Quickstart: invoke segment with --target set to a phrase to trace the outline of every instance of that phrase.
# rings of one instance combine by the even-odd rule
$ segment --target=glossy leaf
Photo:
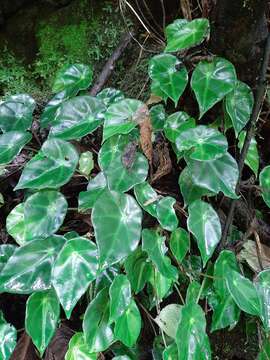
[[[189,21],[185,19],[177,19],[171,24],[167,26],[165,32],[167,41],[167,45],[165,49],[166,52],[175,52],[183,50],[199,44],[209,35],[210,30],[209,21],[206,19],[196,19],[192,21]]]
[[[228,146],[227,140],[225,136],[216,130],[203,125],[198,126],[184,131],[177,137],[176,142],[176,146],[179,152],[182,152],[190,150],[189,156],[191,159],[200,160],[198,161],[213,160],[222,157],[227,150]]]
[[[75,238],[68,241],[61,250],[53,266],[52,275],[52,283],[56,291],[59,300],[69,320],[73,309],[81,297],[86,291],[91,281],[92,281],[96,278],[98,269],[98,257],[96,245],[86,238]]]
[[[33,342],[39,351],[41,356],[44,352],[55,333],[60,314],[60,306],[58,300],[54,291],[50,290],[45,292],[37,292],[33,294],[28,298],[26,306],[25,324],[25,328],[27,333],[31,338]]]
[[[117,356],[112,359],[113,360],[130,360],[132,359],[128,356],[124,355],[119,355],[121,356]]]
[[[93,154],[89,151],[88,151],[81,153],[79,160],[79,169],[80,173],[86,176],[88,176],[91,172],[93,170],[94,166]]]
[[[46,127],[54,121],[56,113],[61,104],[69,98],[69,97],[66,91],[62,91],[54,96],[47,104],[43,111],[41,115],[40,122],[42,128]]]
[[[68,182],[72,176],[76,168],[78,161],[78,155],[76,150],[71,144],[59,139],[52,139],[44,142],[39,153],[30,160],[25,166],[15,190],[27,188],[41,189],[48,188],[58,188]]]
[[[269,360],[270,358],[270,342],[269,338],[266,338],[262,345],[262,347],[257,359],[258,360]]]
[[[69,343],[68,350],[65,356],[65,360],[97,360],[98,355],[93,353],[90,353],[82,332],[79,332],[74,334]]]
[[[88,306],[84,316],[83,323],[83,330],[86,343],[89,348],[89,351],[94,353],[106,350],[114,341],[114,336],[112,327],[109,323],[109,299],[108,290],[109,289],[105,288],[100,291],[92,302]]]
[[[152,79],[151,88],[151,96],[153,96],[158,98],[162,100],[166,103],[168,99],[168,95],[161,89],[159,81],[155,80]]]
[[[264,327],[265,330],[268,331],[270,330],[270,271],[268,268],[267,270],[261,271],[258,275],[255,282],[255,287],[257,291],[260,305],[260,316],[262,320]]]
[[[186,295],[186,301],[185,299],[186,304],[188,304],[194,302],[196,303],[200,294],[201,287],[202,285],[198,282],[194,280],[192,281],[191,281],[188,287]]]
[[[194,184],[198,186],[214,193],[223,192],[225,196],[235,199],[237,198],[235,191],[236,186],[239,174],[238,166],[234,158],[228,153],[227,153],[221,157],[215,160],[207,161],[199,161],[188,158],[187,161],[188,167],[193,180]]]
[[[176,204],[176,200],[173,198],[168,196],[159,200],[156,207],[157,215],[158,220],[163,229],[170,231],[172,231],[176,229],[178,225],[178,219],[175,212],[174,207],[175,202]]]
[[[207,262],[211,257],[216,247],[220,240],[221,236],[221,226],[219,218],[217,214],[210,204],[207,203],[200,200],[195,200],[189,207],[189,215],[187,224],[189,230],[196,238],[202,258],[204,267]]]
[[[245,126],[249,120],[252,112],[254,101],[254,97],[251,88],[246,84],[238,80],[233,90],[226,96],[225,101],[226,110],[229,115],[233,125],[236,134],[237,136]]]
[[[85,90],[91,85],[93,76],[93,72],[90,66],[82,64],[73,64],[73,65],[65,67],[58,72],[55,80],[53,85],[53,89],[52,89],[54,93],[58,93],[64,90],[69,94],[74,95],[81,90]]]
[[[173,279],[171,278],[166,277],[162,275],[157,267],[154,267],[153,271],[152,271],[150,280],[149,281],[153,288],[153,306],[154,306],[158,303],[160,303],[163,299],[169,295],[171,287],[173,283]]]
[[[119,340],[128,347],[134,346],[139,336],[141,329],[141,317],[140,312],[134,300],[132,300],[129,305],[125,312],[116,321],[114,331],[115,336],[117,340]]]
[[[1,244],[0,247],[0,273],[14,252],[16,248],[16,246],[9,244]]]
[[[3,132],[18,131],[22,132],[30,128],[32,123],[32,115],[36,104],[33,98],[26,94],[18,94],[20,95],[15,95],[8,97],[5,101],[0,104],[0,128]]]
[[[102,125],[104,117],[103,114],[106,108],[101,101],[91,96],[86,95],[84,96],[79,96],[66,101],[62,103],[56,112],[55,117],[52,123],[49,136],[52,137],[60,138],[64,140],[70,140],[80,138],[87,135],[91,133],[98,128],[98,126]]]
[[[184,91],[186,86],[188,82],[188,74],[184,64],[179,61],[175,56],[168,54],[161,54],[155,56],[150,60],[149,67],[149,75],[151,79],[157,82],[161,89],[167,96],[173,100],[176,106],[180,97]]]
[[[156,211],[158,201],[160,200],[160,197],[151,186],[148,182],[142,182],[144,183],[139,184],[134,187],[134,191],[136,198],[136,199],[142,208],[147,212],[154,217],[157,217],[157,209]]]
[[[17,332],[15,328],[11,325],[7,323],[0,323],[0,359],[3,360],[8,360],[12,354],[14,349],[15,349],[17,337]]]
[[[27,241],[26,229],[24,213],[24,203],[21,203],[16,206],[12,210],[9,214],[6,219],[6,227],[7,231],[15,240],[19,245],[25,245]]]
[[[0,274],[0,292],[7,292],[19,294],[29,294],[35,291],[41,291],[49,289],[51,286],[51,269],[57,255],[66,241],[64,237],[54,235],[46,239],[32,241],[21,247],[16,248],[13,254],[10,258]]]
[[[178,136],[183,132],[196,126],[195,119],[194,119],[187,114],[187,113],[181,111],[179,112],[173,113],[173,114],[167,117],[164,127],[164,132],[167,139],[174,143],[175,143]]]
[[[189,250],[190,246],[190,238],[189,234],[185,229],[181,228],[176,228],[171,234],[169,243],[171,252],[179,263],[181,263]]]
[[[134,146],[135,147],[134,152],[130,156],[129,152],[133,152],[133,143],[128,136],[116,135],[107,140],[103,145],[99,153],[99,164],[107,180],[110,190],[121,192],[125,192],[127,191],[137,184],[144,182],[148,174],[148,162],[144,155],[136,150],[136,143]],[[125,157],[132,157],[130,165],[129,160],[125,161]]]
[[[215,263],[214,268],[214,286],[215,290],[220,297],[223,298],[227,298],[230,294],[226,282],[227,276],[231,276],[229,275],[232,271],[235,272],[239,272],[239,268],[235,254],[231,251],[227,250],[222,250],[224,251],[221,251],[218,258]]]
[[[205,315],[201,307],[194,302],[192,302],[182,307],[181,320],[178,325],[176,336],[176,341],[178,349],[178,360],[194,359],[199,360],[211,360],[211,353],[209,341],[206,331],[206,324]]]
[[[15,131],[10,131],[8,132],[0,135],[0,165],[4,165],[7,164],[13,160],[16,156],[16,155],[20,153],[23,148],[32,138],[31,134],[27,132]]]
[[[199,105],[200,113],[200,118],[212,107],[218,102],[223,99],[226,95],[234,89],[236,82],[236,74],[234,66],[228,61],[224,59],[219,57],[215,57],[212,62],[202,61],[198,64],[193,73],[191,81],[191,86],[195,94],[197,101]]]
[[[162,131],[165,124],[166,118],[166,114],[164,106],[160,104],[153,106],[150,110],[150,115],[152,127],[153,127],[154,131]]]
[[[129,195],[107,191],[102,194],[95,203],[92,213],[92,221],[94,228],[96,240],[98,246],[101,266],[106,266],[111,265],[123,259],[136,249],[140,239],[141,229],[142,214],[141,210],[134,199]]]
[[[163,360],[174,360],[178,358],[178,351],[176,343],[172,343],[171,345],[167,346],[167,347],[163,352]]]
[[[169,336],[174,339],[176,338],[177,326],[181,319],[181,316],[182,306],[178,304],[169,304],[161,310],[157,317],[155,318],[155,322],[157,323],[161,330]]]
[[[145,105],[141,101],[130,99],[125,99],[120,101],[109,106],[105,115],[105,119],[103,133],[103,141],[107,140],[111,136],[119,134],[127,134],[133,130],[138,124],[136,120],[136,113]]]
[[[112,88],[106,88],[97,94],[97,98],[103,102],[106,107],[107,107],[124,99],[124,95],[122,92],[122,91]]]
[[[142,249],[147,252],[148,255],[151,260],[156,266],[158,270],[162,275],[171,279],[177,279],[177,269],[172,265],[169,257],[165,256],[166,252],[167,252],[167,248],[165,244],[165,240],[166,238],[162,236],[156,231],[148,229],[143,229],[142,234]]]
[[[118,318],[123,315],[128,308],[130,304],[132,299],[131,294],[131,287],[128,278],[124,275],[120,274],[114,278],[109,290],[110,302],[110,321],[113,322],[117,321]]]
[[[82,212],[86,211],[89,209],[93,208],[94,205],[96,201],[103,192],[107,185],[107,182],[103,172],[101,172],[94,177],[96,178],[91,179],[88,184],[87,189],[87,191],[81,192],[80,191],[79,198],[79,211]]]
[[[259,168],[259,156],[256,139],[253,137],[251,140],[247,155],[245,159],[245,163],[255,174],[257,176]],[[238,148],[241,150],[243,147],[246,134],[247,133],[243,131],[239,134],[238,143]]]
[[[267,206],[270,207],[270,166],[267,166],[263,168],[263,169],[260,173],[259,177],[259,181],[262,192],[262,197]]]

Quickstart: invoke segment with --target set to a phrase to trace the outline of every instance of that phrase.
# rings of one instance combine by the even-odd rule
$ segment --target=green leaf
[[[122,92],[122,91],[112,88],[106,88],[99,92],[96,97],[103,102],[106,107],[107,107],[124,99],[124,95]]]
[[[261,271],[258,275],[255,282],[255,287],[257,291],[260,304],[260,316],[264,326],[265,331],[269,331],[270,329],[270,271],[268,268],[267,270]]]
[[[105,115],[105,119],[103,131],[103,141],[107,140],[111,136],[119,134],[127,134],[133,130],[138,124],[136,120],[137,115],[139,111],[145,105],[141,101],[130,99],[125,99],[120,101],[109,106]]]
[[[186,295],[186,304],[188,304],[192,302],[195,302],[196,304],[199,294],[200,294],[201,286],[204,286],[197,282],[198,281],[192,280],[194,281],[191,281],[188,287]]]
[[[81,192],[79,194],[79,210],[80,212],[84,212],[93,207],[96,201],[103,192],[107,185],[107,182],[103,172],[99,172],[94,178],[90,180],[87,187],[87,191]]]
[[[161,89],[159,81],[153,80],[152,79],[151,88],[151,94],[155,96],[159,97],[164,100],[165,104],[166,103],[168,99],[168,95]]]
[[[251,140],[247,155],[245,159],[245,163],[255,174],[257,176],[259,168],[259,154],[258,152],[256,139],[253,137]],[[242,150],[244,143],[246,134],[247,133],[243,131],[239,134],[238,143],[238,147],[241,151]]]
[[[148,172],[148,162],[144,155],[136,150],[137,144],[127,136],[121,135],[116,135],[109,138],[103,145],[99,153],[98,159],[101,170],[103,171],[108,183],[110,190],[121,192],[125,192],[132,188],[135,185],[143,182],[147,178]]]
[[[226,277],[226,282],[230,293],[234,300],[241,310],[251,315],[260,316],[260,305],[258,295],[255,287],[253,283],[248,279],[243,276],[239,273],[235,271],[231,271],[229,276]]]
[[[150,113],[151,123],[154,131],[159,131],[163,130],[164,125],[166,120],[166,114],[164,106],[161,104],[159,104],[154,106],[150,109]]]
[[[76,168],[78,161],[78,155],[76,150],[71,144],[59,139],[52,139],[44,142],[39,153],[30,160],[25,166],[15,190],[30,188],[37,189],[52,188],[56,189],[68,182],[72,176]]]
[[[132,289],[136,294],[140,292],[145,286],[146,282],[150,280],[152,268],[146,252],[142,251],[141,247],[138,247],[132,254],[127,257],[124,264],[126,273],[131,285]]]
[[[140,184],[139,184],[134,187],[134,191],[136,198],[136,199],[140,205],[143,209],[144,210],[154,217],[157,217],[157,212],[156,207],[157,209],[157,203],[160,199],[160,197],[151,186],[148,182],[144,182]]]
[[[11,131],[0,135],[0,165],[4,165],[7,164],[13,160],[17,154],[19,154],[23,148],[32,138],[31,134],[27,132],[15,131]]]
[[[114,341],[114,336],[112,327],[109,323],[109,297],[108,290],[109,289],[105,288],[100,291],[92,302],[88,306],[84,316],[83,323],[83,330],[86,343],[89,347],[89,351],[94,353],[103,351],[107,349]]]
[[[270,208],[270,166],[267,166],[263,168],[263,169],[260,173],[259,177],[259,181],[262,192],[262,197],[267,206]]]
[[[183,132],[196,126],[195,119],[191,117],[186,113],[182,111],[174,113],[167,117],[164,127],[164,132],[167,139],[174,143],[175,143],[178,136]]]
[[[63,102],[68,99],[68,95],[66,91],[62,91],[54,96],[47,104],[42,113],[41,116],[40,120],[41,128],[45,128],[46,127],[51,123],[52,123],[55,118],[55,115],[58,109]]]
[[[131,358],[125,355],[121,356],[118,356],[113,358],[112,360],[131,360]]]
[[[192,302],[182,307],[182,314],[181,319],[178,325],[176,336],[176,341],[178,349],[178,360],[185,360],[189,359],[200,360],[211,360],[211,351],[208,337],[206,331],[206,324],[205,315],[201,307],[194,302]]]
[[[131,300],[129,306],[125,311],[116,321],[114,331],[115,337],[128,347],[134,346],[139,336],[141,329],[141,316],[138,308],[134,300]]]
[[[163,353],[163,360],[176,360],[178,357],[178,351],[176,343],[172,343],[171,345],[167,346]]]
[[[150,60],[149,67],[149,75],[151,79],[158,83],[161,89],[169,98],[173,100],[176,106],[180,97],[184,91],[186,86],[188,82],[188,74],[186,68],[183,63],[178,60],[175,56],[168,54],[160,54],[155,56]]]
[[[172,231],[176,229],[178,225],[178,219],[175,212],[174,207],[175,202],[176,204],[176,200],[173,198],[168,196],[159,200],[156,207],[157,215],[158,220],[163,229],[170,231]]]
[[[270,358],[270,342],[269,338],[266,338],[263,343],[263,345],[259,354],[257,360],[269,360]]]
[[[185,257],[190,248],[190,238],[189,234],[185,229],[181,228],[176,228],[171,234],[169,243],[171,252],[179,263],[181,263]]]
[[[155,321],[158,325],[162,331],[163,331],[169,336],[174,339],[176,338],[177,326],[181,319],[181,316],[182,306],[178,304],[170,304],[168,305],[162,309],[155,319]]]
[[[29,294],[35,291],[41,291],[49,289],[51,286],[51,269],[57,255],[66,241],[64,237],[55,235],[45,239],[32,241],[21,247],[16,248],[16,249],[10,258],[0,274],[0,291],[19,294]]]
[[[0,104],[0,127],[3,132],[18,131],[23,132],[30,128],[32,123],[32,115],[36,104],[33,98],[26,94],[15,95],[11,96],[5,101]]]
[[[52,283],[56,291],[59,300],[65,312],[68,319],[70,318],[72,311],[80,298],[86,291],[91,281],[92,281],[96,278],[98,269],[98,257],[96,244],[87,239],[78,237],[68,241],[61,250],[53,266],[52,275]]]
[[[150,259],[156,266],[159,272],[164,276],[171,279],[177,279],[178,273],[176,268],[172,265],[169,257],[165,256],[166,252],[167,252],[167,248],[165,244],[166,237],[161,236],[158,232],[153,230],[147,229],[143,229],[142,234],[142,249],[147,252]]]
[[[90,151],[86,151],[86,152],[81,153],[79,160],[79,169],[80,173],[86,176],[90,176],[89,175],[94,168],[94,164],[93,155]]]
[[[237,136],[245,126],[249,120],[252,112],[254,101],[254,97],[251,88],[246,84],[238,80],[233,90],[226,96],[225,101],[226,110],[229,115],[233,125],[236,134]]]
[[[208,36],[210,32],[210,27],[208,19],[196,19],[192,21],[188,21],[185,19],[177,19],[171,24],[167,26],[165,32],[167,41],[167,45],[165,49],[166,52],[175,52],[183,50],[199,44]]]
[[[101,101],[91,96],[86,95],[84,96],[79,96],[63,102],[57,110],[53,121],[50,130],[49,137],[52,138],[54,137],[63,139],[64,140],[70,140],[80,138],[87,135],[91,133],[95,130],[101,125],[102,125],[104,116],[103,113],[106,109]]]
[[[210,204],[207,203],[200,200],[195,200],[189,207],[189,215],[187,225],[189,230],[196,238],[202,258],[204,267],[207,262],[211,257],[216,247],[220,240],[221,236],[221,226],[219,218],[217,214]]]
[[[97,360],[98,355],[93,353],[91,354],[88,347],[86,343],[82,332],[79,332],[74,334],[69,343],[68,350],[65,356],[65,360]]]
[[[33,294],[28,298],[26,306],[25,324],[25,328],[27,333],[30,337],[42,356],[44,352],[51,340],[55,333],[60,314],[60,306],[58,300],[54,291],[50,290],[45,292],[37,292]]]
[[[189,158],[201,161],[210,160],[214,160],[223,156],[226,151],[227,151],[228,145],[226,137],[218,131],[203,125],[198,126],[184,131],[177,137],[176,142],[177,151],[182,152],[190,150],[189,154]]]
[[[12,210],[8,215],[6,219],[6,227],[7,231],[15,240],[19,245],[25,245],[27,241],[26,233],[26,229],[24,213],[24,203],[21,203],[16,206]]]
[[[6,264],[9,259],[12,255],[16,249],[16,246],[8,244],[1,244],[0,247],[0,273]]]
[[[165,297],[169,295],[169,292],[173,282],[172,278],[170,278],[163,276],[160,272],[158,268],[154,267],[151,276],[150,280],[150,284],[152,285],[154,293],[153,303],[156,305],[156,303],[160,303]]]
[[[134,199],[134,198],[129,195],[107,191],[102,193],[95,203],[92,213],[92,221],[94,228],[96,240],[98,246],[101,266],[109,266],[123,259],[136,249],[140,240],[141,230],[142,213],[140,208]]]
[[[217,305],[213,307],[213,313],[211,327],[211,332],[226,328],[226,327],[230,326],[230,329],[234,327],[237,323],[239,320],[241,311],[233,299],[230,294],[228,296],[221,299],[219,297],[218,300]]]
[[[6,360],[10,359],[11,356],[16,345],[17,336],[17,332],[15,328],[11,325],[7,323],[1,323],[0,326],[0,359],[2,360]]]
[[[87,65],[81,64],[72,64],[74,65],[69,65],[65,67],[58,72],[52,88],[53,93],[57,93],[64,90],[68,93],[73,96],[77,94],[81,90],[85,90],[91,85],[93,77],[93,72],[91,67]]]
[[[234,158],[228,153],[225,153],[222,157],[215,160],[207,161],[203,161],[203,162],[187,158],[187,164],[194,184],[198,186],[214,193],[223,192],[225,196],[235,199],[239,197],[235,194],[235,190],[239,174],[238,166]]]
[[[131,294],[131,287],[128,278],[124,275],[120,274],[115,277],[111,285],[109,290],[110,302],[110,322],[116,322],[119,317],[123,315],[129,306],[131,302],[132,299]]]
[[[212,107],[218,102],[223,99],[226,95],[234,89],[236,81],[236,74],[234,66],[228,61],[220,57],[215,57],[212,62],[205,61],[201,61],[194,70],[191,81],[191,86],[195,94],[197,101],[199,105],[200,113],[200,118]]]

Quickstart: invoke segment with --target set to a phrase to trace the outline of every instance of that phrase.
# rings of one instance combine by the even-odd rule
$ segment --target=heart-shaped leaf
[[[260,185],[262,192],[262,197],[267,206],[270,208],[270,166],[267,166],[263,168],[264,169],[260,172],[259,179]]]
[[[181,316],[182,306],[178,304],[170,304],[163,308],[155,319],[155,321],[162,330],[169,336],[174,339],[176,338],[177,326],[181,319]]]
[[[144,155],[137,151],[136,140],[131,140],[128,136],[122,135],[116,135],[109,138],[103,145],[99,153],[99,164],[106,177],[110,190],[121,192],[125,192],[127,191],[137,184],[144,182],[148,174],[148,162]]]
[[[96,277],[98,269],[98,258],[96,245],[92,242],[90,240],[78,237],[68,241],[61,250],[53,266],[52,275],[52,283],[56,291],[59,300],[69,320],[73,309],[81,297],[86,291],[91,281],[93,281]]]
[[[116,322],[119,317],[123,315],[128,308],[130,304],[132,298],[131,295],[131,288],[130,283],[127,277],[127,276],[120,274],[115,277],[111,285],[109,290],[110,302],[110,322]]]
[[[47,104],[42,113],[40,119],[41,127],[44,128],[46,127],[54,121],[56,112],[57,110],[64,101],[68,99],[68,94],[64,91],[62,91],[54,96]]]
[[[184,131],[195,127],[196,126],[195,119],[194,119],[187,114],[187,113],[181,111],[179,112],[173,113],[173,114],[167,117],[164,127],[165,137],[166,135],[167,139],[174,143],[179,135]]]
[[[54,93],[58,93],[65,90],[69,94],[73,96],[77,94],[81,90],[85,90],[91,85],[93,77],[93,72],[91,67],[87,65],[81,64],[74,64],[65,67],[60,70],[57,74],[56,78],[53,85],[53,89],[52,89]]]
[[[211,257],[216,247],[220,240],[221,236],[221,226],[219,218],[217,214],[210,204],[207,203],[200,200],[195,200],[189,207],[189,215],[187,224],[189,230],[196,238],[202,258],[204,267],[207,262]]]
[[[245,163],[255,174],[257,176],[259,168],[259,156],[256,139],[253,137],[251,140],[247,155],[245,159]],[[238,148],[241,150],[243,147],[246,135],[246,133],[247,132],[243,131],[239,134],[238,141]]]
[[[234,158],[228,153],[226,153],[221,157],[215,160],[207,161],[198,161],[193,159],[187,158],[187,162],[189,170],[193,180],[194,184],[201,188],[204,188],[214,193],[223,192],[227,196],[236,200],[237,196],[235,193],[235,190],[239,174],[238,166]]]
[[[264,327],[265,331],[269,331],[270,327],[270,271],[268,268],[267,270],[261,271],[258,275],[255,282],[255,286],[258,294],[260,306],[260,316],[262,320]]]
[[[182,152],[190,150],[189,156],[191,159],[200,160],[198,161],[213,160],[222,157],[227,150],[228,146],[227,140],[225,136],[216,130],[203,125],[198,126],[184,131],[176,138],[176,146],[178,151]]]
[[[159,200],[156,207],[157,215],[158,220],[163,229],[170,231],[172,231],[176,229],[178,225],[178,219],[175,212],[174,207],[176,200],[173,198],[168,196]]]
[[[15,349],[17,337],[17,332],[15,328],[11,325],[7,323],[0,323],[0,359],[6,360],[10,359],[11,354],[12,354],[14,349]]]
[[[218,102],[224,98],[228,93],[234,89],[236,81],[236,74],[234,66],[228,61],[219,57],[215,57],[212,62],[202,61],[198,64],[193,73],[191,81],[191,86],[195,94],[197,101],[199,105],[200,113],[200,118],[212,107]]]
[[[165,49],[166,52],[175,52],[186,49],[199,44],[209,35],[210,29],[209,23],[208,19],[196,19],[192,21],[188,21],[185,19],[177,19],[171,24],[167,26],[165,32],[167,41],[167,45]]]
[[[120,101],[109,106],[105,115],[105,119],[103,131],[103,141],[107,140],[111,136],[119,134],[127,134],[133,130],[138,124],[137,119],[137,115],[140,110],[145,105],[140,101],[132,99],[125,99]]]
[[[97,98],[101,100],[104,104],[107,107],[124,99],[124,95],[122,92],[122,91],[112,88],[106,88],[97,94]]]
[[[159,131],[163,130],[165,124],[166,118],[166,114],[165,109],[163,105],[159,104],[154,106],[150,109],[150,116],[152,127],[154,130],[155,131]]]
[[[30,337],[42,356],[50,341],[54,335],[56,330],[58,321],[60,314],[60,306],[58,300],[54,291],[50,289],[49,291],[39,292],[34,293],[28,298],[26,306],[25,324],[25,328],[27,333]]]
[[[0,245],[0,273],[4,267],[8,261],[8,260],[12,255],[14,252],[16,248],[16,246],[8,244],[4,244]]]
[[[68,182],[72,176],[76,168],[79,158],[76,150],[71,144],[59,139],[52,139],[44,142],[44,143],[39,153],[30,160],[25,166],[15,190],[29,188],[37,189],[52,188],[56,189]]]
[[[107,186],[107,182],[103,172],[101,172],[94,177],[96,178],[91,179],[88,184],[87,189],[87,191],[81,192],[80,191],[79,198],[79,211],[82,212],[86,211],[89,209],[93,208],[94,205],[99,196],[103,193],[104,190]]]
[[[103,113],[107,110],[101,101],[93,97],[85,95],[86,96],[79,96],[66,101],[62,103],[56,112],[50,131],[49,138],[55,137],[60,138],[64,140],[70,140],[80,138],[96,130],[98,126],[102,125],[104,117]]]
[[[238,80],[233,90],[226,96],[225,100],[226,110],[229,115],[233,125],[236,134],[237,136],[245,126],[249,120],[252,112],[254,101],[254,97],[251,89],[248,85]]]
[[[127,256],[136,249],[140,239],[141,229],[142,213],[140,208],[134,199],[129,195],[107,191],[102,194],[95,203],[92,213],[92,221],[94,228],[96,240],[98,246],[101,266],[107,267],[119,261]]]
[[[69,343],[68,350],[65,356],[65,360],[97,360],[98,355],[93,353],[91,354],[88,347],[86,343],[82,332],[79,332],[74,334]]]
[[[15,157],[22,149],[31,139],[32,137],[30,133],[18,131],[10,131],[0,135],[0,165],[8,164],[8,163],[12,161]]]
[[[184,91],[186,86],[188,82],[188,74],[184,64],[179,61],[175,56],[168,54],[161,54],[155,56],[150,60],[149,67],[149,75],[151,79],[158,83],[161,89],[167,96],[173,100],[176,106],[180,97]]]
[[[35,102],[33,98],[26,94],[15,95],[11,96],[5,101],[0,104],[0,127],[3,132],[16,131],[24,131],[30,128],[32,123],[32,116],[35,106]]]
[[[190,238],[189,234],[185,229],[181,228],[176,228],[171,234],[169,243],[172,253],[178,262],[181,263],[189,250],[190,246]]]
[[[51,286],[51,269],[57,255],[66,241],[64,237],[55,235],[45,239],[32,241],[21,247],[16,248],[14,252],[3,269],[0,275],[0,291],[5,292],[21,294],[29,294],[35,291],[41,291],[49,289]]]

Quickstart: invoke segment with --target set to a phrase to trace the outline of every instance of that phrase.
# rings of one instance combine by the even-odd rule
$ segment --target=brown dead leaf
[[[149,111],[147,105],[144,105],[138,110],[134,116],[134,120],[139,124],[140,130],[140,144],[143,152],[149,161],[151,166],[152,162],[153,151],[152,140],[152,126]]]
[[[158,143],[156,148],[158,157],[158,162],[159,164],[157,170],[154,174],[151,179],[151,183],[155,182],[164,176],[170,173],[172,169],[172,164],[167,144],[165,142],[161,143]]]
[[[146,103],[147,106],[148,104],[148,106],[157,104],[163,101],[164,100],[160,97],[153,94],[152,93]]]
[[[24,332],[22,336],[20,338],[10,358],[10,360],[38,360],[40,359],[30,337]]]
[[[261,271],[260,262],[259,264],[256,242],[251,240],[248,240],[244,243],[243,248],[237,256],[240,261],[246,261],[252,270],[257,273]],[[267,245],[261,244],[261,259],[262,265],[264,269],[269,268],[270,268],[270,249]]]

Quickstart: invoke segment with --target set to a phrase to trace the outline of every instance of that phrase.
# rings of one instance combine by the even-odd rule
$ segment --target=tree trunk
[[[264,45],[268,32],[266,15],[268,6],[268,0],[217,0],[217,3],[213,10],[212,16],[211,39],[211,50],[216,54],[223,56],[232,62],[236,67],[239,78],[243,81],[247,82],[249,85],[254,86],[258,76],[262,58]]]

